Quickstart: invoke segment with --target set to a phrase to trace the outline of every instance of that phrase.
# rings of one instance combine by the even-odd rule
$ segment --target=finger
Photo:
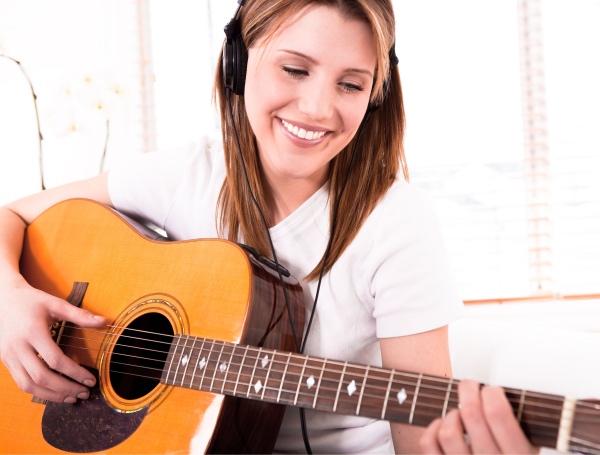
[[[74,403],[76,398],[85,399],[89,398],[89,392],[88,388],[72,381],[50,370],[40,358],[33,352],[29,351],[24,352],[21,358],[21,363],[11,371],[16,382],[20,389],[25,392],[30,393],[42,399],[59,402],[69,402]]]
[[[62,374],[85,386],[92,387],[95,383],[95,379],[94,375],[65,355],[58,345],[49,337],[44,340],[37,339],[32,341],[32,346],[43,360],[43,362],[35,361],[29,357],[27,366],[23,360],[24,366],[36,384],[49,378],[43,373],[49,369]],[[60,383],[64,389],[66,379],[62,377]],[[79,385],[77,388],[79,392],[83,392],[83,386]],[[50,384],[42,384],[49,388],[55,388]],[[56,381],[51,381],[57,385]]]
[[[62,321],[68,321],[83,327],[98,327],[106,325],[106,319],[100,315],[96,315],[88,311],[88,310],[76,307],[65,301],[58,298],[50,299],[48,306],[49,316],[53,321],[51,322]]]
[[[464,430],[459,411],[455,409],[449,412],[444,419],[438,433],[438,441],[444,453],[449,454],[468,454],[472,452],[465,438]]]
[[[537,453],[537,449],[532,446],[521,429],[519,424],[514,415],[512,407],[505,394],[503,389],[499,387],[487,386],[481,390],[481,396],[485,417],[491,428],[495,440],[503,453]]]
[[[499,453],[499,447],[496,442],[487,422],[483,411],[479,383],[469,380],[464,380],[458,383],[460,410],[460,417],[471,442],[471,447],[474,453],[488,454],[491,453]]]
[[[419,443],[420,449],[423,454],[442,454],[443,450],[439,444],[437,438],[438,431],[442,424],[442,419],[438,418],[431,423],[426,429],[421,436]]]

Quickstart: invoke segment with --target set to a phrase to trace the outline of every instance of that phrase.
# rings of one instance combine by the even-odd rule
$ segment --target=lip
[[[296,145],[305,148],[312,147],[321,143],[330,135],[331,131],[325,128],[318,127],[300,122],[292,121],[286,119],[282,119],[277,117],[277,121],[284,135]],[[303,139],[295,135],[288,131],[288,130],[282,122],[283,120],[307,131],[322,132],[326,133],[320,138],[315,140],[311,140]]]

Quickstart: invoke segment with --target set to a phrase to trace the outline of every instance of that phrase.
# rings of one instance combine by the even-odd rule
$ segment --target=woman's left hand
[[[472,453],[523,454],[535,454],[539,453],[539,448],[533,446],[522,431],[515,417],[511,406],[502,388],[490,386],[480,387],[479,383],[469,380],[462,380],[458,386],[460,408],[449,412],[446,417],[437,419],[430,424],[420,439],[420,447],[422,452],[428,454]]]

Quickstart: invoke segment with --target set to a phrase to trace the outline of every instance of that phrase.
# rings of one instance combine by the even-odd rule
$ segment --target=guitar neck
[[[323,359],[295,353],[283,352],[189,336],[175,336],[160,381],[166,384],[226,395],[341,414],[361,416],[421,426],[426,426],[437,417],[443,417],[458,405],[457,380]],[[534,444],[566,450],[578,447],[571,439],[574,415],[579,402],[559,396],[529,392],[513,389],[504,389],[516,416],[525,432]]]

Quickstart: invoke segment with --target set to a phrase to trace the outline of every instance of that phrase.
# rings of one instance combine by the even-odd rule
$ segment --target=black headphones
[[[243,95],[247,68],[248,54],[247,49],[241,35],[241,24],[238,18],[239,12],[246,0],[238,0],[238,6],[233,17],[224,29],[226,37],[222,55],[222,69],[225,88],[238,95]]]
[[[238,6],[233,17],[230,21],[224,28],[226,40],[223,50],[222,61],[222,69],[225,88],[238,95],[244,95],[245,80],[247,71],[248,52],[244,42],[241,36],[241,24],[238,19],[239,11],[247,0],[238,0]],[[398,65],[398,59],[395,53],[395,45],[392,46],[389,52],[390,70],[388,77],[384,80],[383,95],[380,100],[370,102],[367,109],[369,113],[378,109],[389,92],[391,83],[391,72],[394,66]]]

